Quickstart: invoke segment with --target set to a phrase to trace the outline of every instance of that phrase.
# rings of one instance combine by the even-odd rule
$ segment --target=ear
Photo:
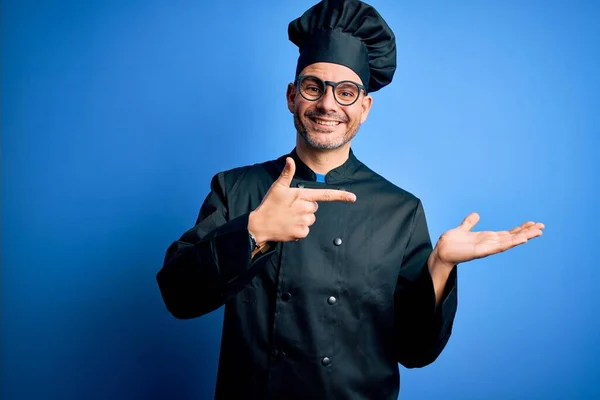
[[[286,93],[286,97],[288,108],[288,110],[292,113],[294,113],[295,105],[296,91],[296,87],[294,84],[290,83],[289,82]]]
[[[367,119],[370,110],[372,105],[372,96],[368,95],[366,95],[362,100],[361,107],[362,111],[361,118],[361,124],[365,122]]]

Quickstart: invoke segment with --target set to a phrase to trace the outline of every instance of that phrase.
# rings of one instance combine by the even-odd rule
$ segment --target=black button
[[[327,300],[328,304],[332,305],[335,304],[337,300],[336,297],[332,296],[330,296]]]
[[[271,353],[272,358],[275,359],[283,359],[285,356],[286,358],[286,353],[283,351],[277,349],[273,349]]]
[[[297,187],[300,188],[304,188],[304,184],[302,183],[297,183]]]
[[[281,297],[283,301],[289,301],[291,298],[292,297],[290,293],[288,292],[284,292]]]
[[[321,362],[323,366],[327,366],[329,365],[331,361],[330,358],[326,357],[325,357],[323,358],[322,358]]]
[[[340,246],[342,243],[342,239],[340,238],[335,238],[333,242],[335,244],[333,245]]]

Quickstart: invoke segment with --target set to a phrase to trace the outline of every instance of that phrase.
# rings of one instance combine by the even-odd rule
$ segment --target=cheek
[[[348,118],[349,122],[349,124],[354,125],[359,124],[357,123],[362,123],[362,114],[360,109],[359,108],[357,109],[353,109],[352,112],[349,112],[346,114]]]
[[[293,109],[296,115],[300,116],[298,117],[303,117],[306,112],[310,107],[311,106],[297,99],[294,104],[294,108]]]

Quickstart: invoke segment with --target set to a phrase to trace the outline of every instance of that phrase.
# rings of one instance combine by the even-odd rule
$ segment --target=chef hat
[[[391,29],[376,10],[371,6],[357,0],[322,0],[289,24],[288,29],[289,40],[299,47],[300,53],[297,66],[296,77],[308,65],[319,62],[327,62],[343,65],[354,71],[361,79],[363,84],[369,92],[375,92],[391,82],[396,68],[396,49],[395,36]]]

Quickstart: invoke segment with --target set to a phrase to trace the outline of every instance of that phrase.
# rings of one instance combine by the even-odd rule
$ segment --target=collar
[[[349,156],[347,160],[340,166],[331,170],[326,174],[325,179],[327,184],[339,183],[348,180],[353,180],[353,176],[362,164],[356,157],[352,149],[350,149]],[[299,157],[295,148],[287,155],[279,158],[278,163],[281,167],[280,170],[282,170],[285,163],[285,158],[289,156],[295,160],[296,170],[294,178],[297,180],[312,181],[316,181],[316,175]]]

